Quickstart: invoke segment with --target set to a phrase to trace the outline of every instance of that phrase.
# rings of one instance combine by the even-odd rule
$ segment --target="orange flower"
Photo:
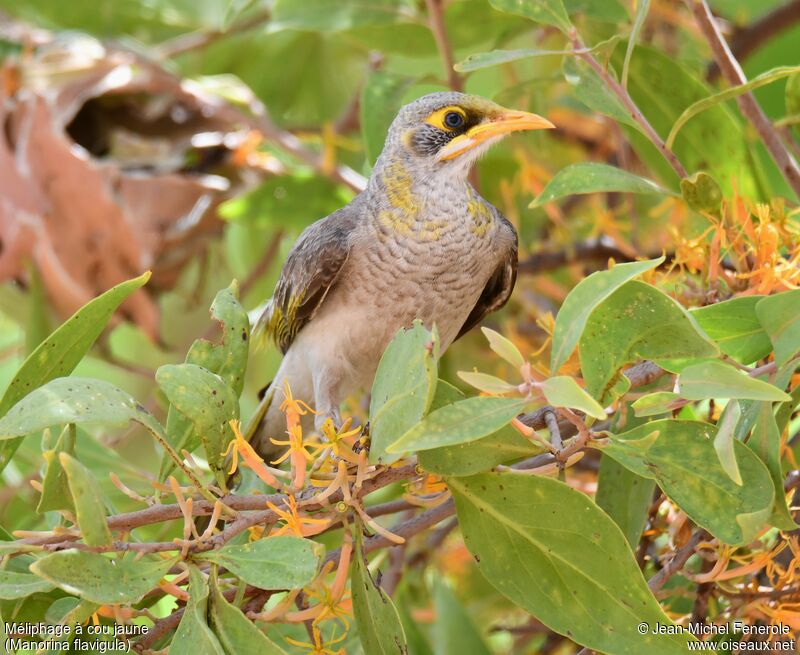
[[[344,640],[348,634],[345,633],[337,638],[332,638],[329,642],[324,642],[321,636],[319,628],[313,624],[312,629],[314,643],[298,641],[289,637],[285,637],[286,641],[293,645],[304,648],[309,649],[309,655],[346,655],[343,648],[337,651],[332,650],[330,647]]]
[[[290,495],[287,498],[288,511],[279,509],[274,503],[267,502],[268,508],[275,512],[286,523],[275,532],[276,535],[281,535],[290,532],[299,537],[305,537],[318,534],[326,529],[331,523],[331,519],[325,519],[313,518],[306,516],[301,516],[298,510],[295,498]]]
[[[243,465],[253,470],[260,479],[270,486],[277,488],[282,488],[280,483],[274,475],[282,473],[267,466],[264,461],[244,438],[241,432],[239,421],[232,419],[229,423],[234,433],[235,437],[229,444],[226,450],[223,454],[226,456],[232,453],[232,464],[229,474],[233,474],[237,469],[239,456],[241,456]]]
[[[284,386],[284,400],[280,407],[286,416],[288,440],[284,441],[269,439],[273,444],[278,445],[288,446],[287,452],[271,463],[277,465],[290,458],[293,475],[293,482],[295,489],[301,489],[305,481],[307,463],[313,461],[315,456],[325,449],[324,445],[314,442],[305,443],[304,441],[300,417],[314,411],[307,404],[302,401],[294,399],[287,380]]]

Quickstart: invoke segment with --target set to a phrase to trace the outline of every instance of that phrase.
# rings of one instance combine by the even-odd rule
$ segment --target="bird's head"
[[[508,109],[482,97],[454,92],[440,92],[424,96],[401,108],[391,126],[387,138],[384,155],[392,159],[400,157],[414,170],[429,175],[444,171],[448,175],[466,175],[474,161],[493,144],[512,132],[525,130],[546,129],[555,127],[549,121],[533,113]]]

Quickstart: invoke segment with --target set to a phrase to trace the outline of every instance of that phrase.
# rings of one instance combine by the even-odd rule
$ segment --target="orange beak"
[[[521,111],[503,110],[502,112],[472,127],[465,133],[454,138],[439,151],[438,159],[444,161],[451,160],[491,139],[504,136],[513,132],[527,130],[550,129],[556,128],[550,121],[536,114]]]

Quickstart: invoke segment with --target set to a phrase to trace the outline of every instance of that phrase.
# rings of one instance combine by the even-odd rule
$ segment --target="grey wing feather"
[[[358,221],[358,212],[352,204],[314,223],[303,231],[289,254],[283,267],[273,295],[258,322],[257,328],[265,331],[272,338],[283,353],[287,351],[300,329],[311,320],[330,290],[335,284],[350,252],[350,236]]]
[[[502,228],[510,231],[512,238],[497,267],[487,282],[475,306],[470,313],[461,329],[456,337],[458,339],[481,322],[486,315],[503,307],[508,300],[512,292],[516,281],[518,258],[518,240],[515,228],[504,216],[498,215],[502,224]]]

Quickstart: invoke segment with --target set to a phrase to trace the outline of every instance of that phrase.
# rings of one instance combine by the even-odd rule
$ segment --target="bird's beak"
[[[512,132],[527,130],[552,129],[556,127],[550,121],[536,114],[527,112],[511,110],[503,110],[497,114],[472,127],[463,134],[454,138],[438,152],[438,160],[443,161],[451,160],[491,139],[504,136]]]

